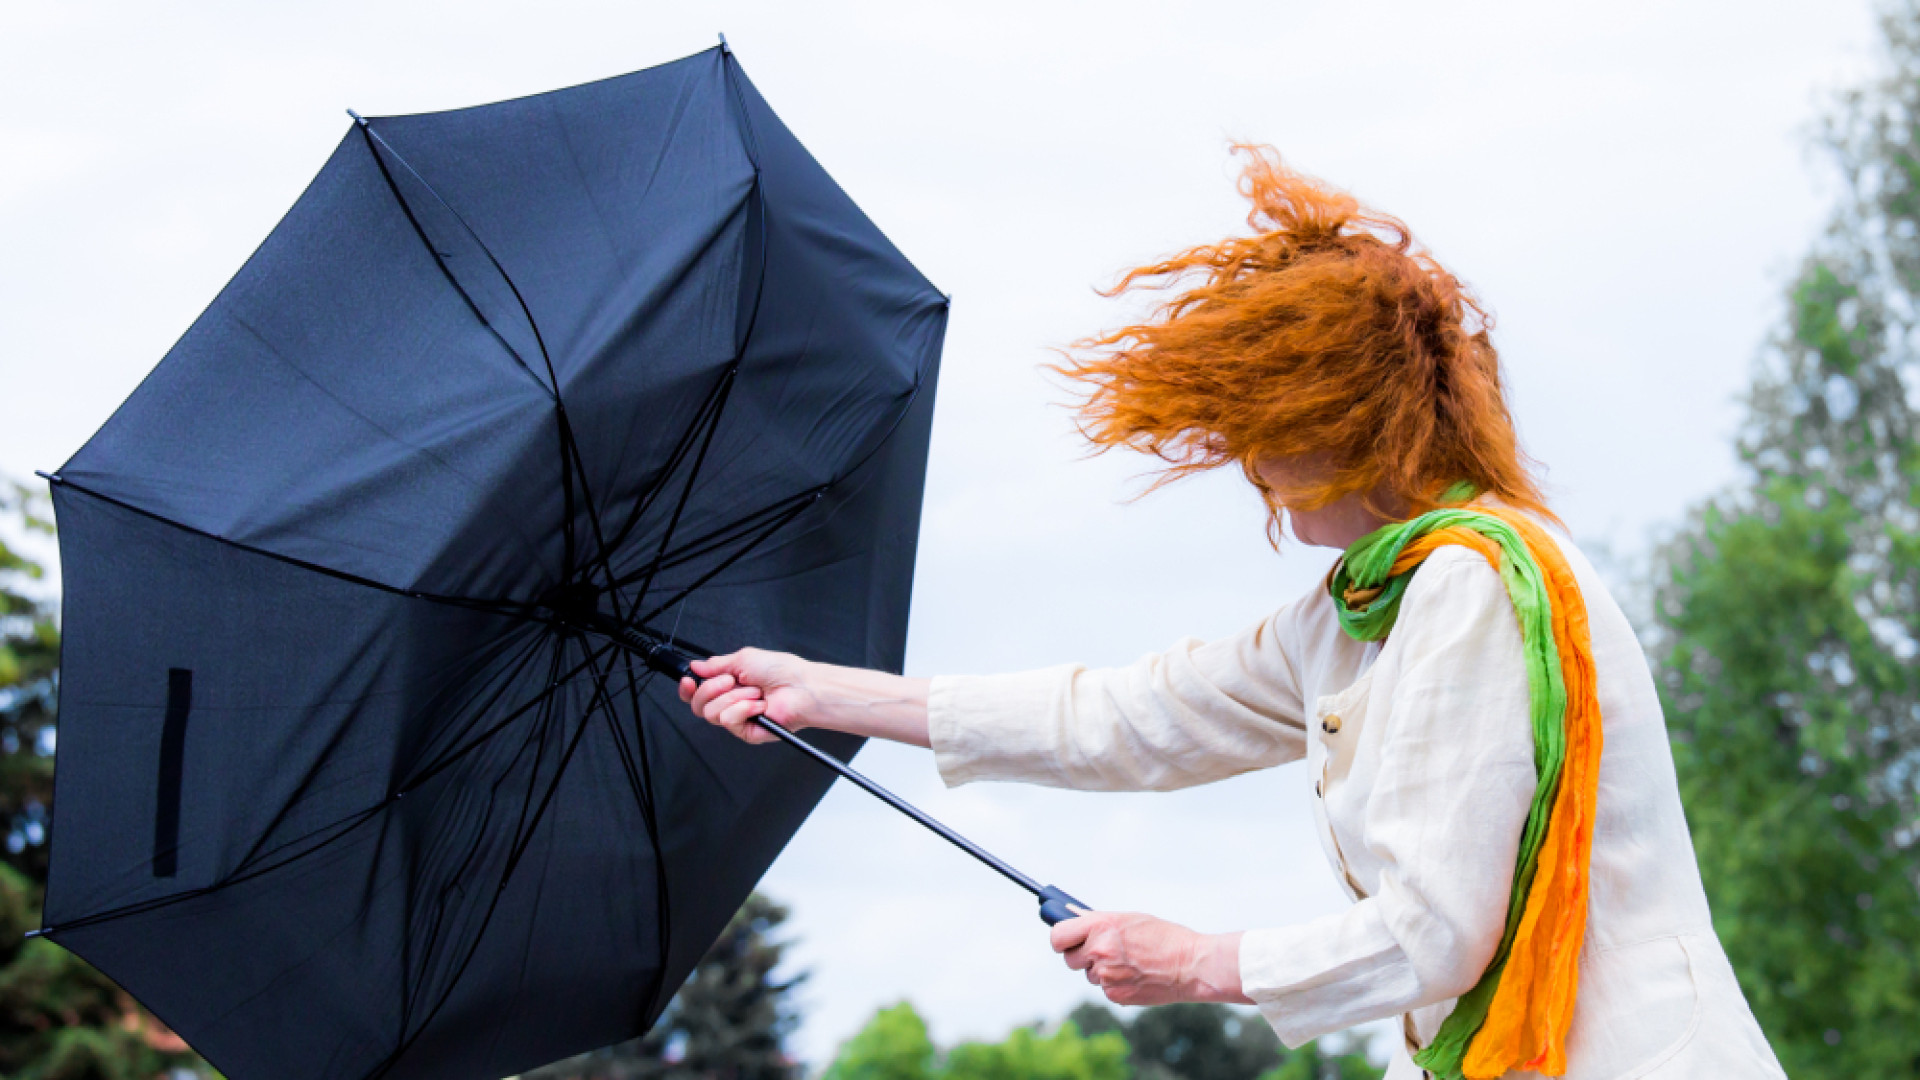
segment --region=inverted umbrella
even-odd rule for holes
[[[686,714],[671,683],[690,653],[757,643],[839,663],[900,668],[945,300],[859,211],[781,124],[723,48],[619,78],[489,106],[357,121],[284,219],[144,383],[53,480],[65,581],[61,741],[45,931],[120,982],[233,1078],[495,1077],[643,1032],[832,780],[795,755],[756,752]],[[842,772],[858,739],[781,733]],[[1063,898],[994,863],[1053,907]]]

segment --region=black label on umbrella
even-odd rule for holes
[[[191,669],[171,668],[168,674],[168,695],[160,747],[152,870],[154,877],[172,877],[176,875],[182,779],[186,726],[191,707],[193,674]]]

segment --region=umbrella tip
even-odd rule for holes
[[[24,934],[24,938],[30,939],[42,936],[49,932],[50,928],[44,927],[31,930]]]
[[[360,127],[368,127],[368,121],[354,110],[350,108],[345,111]]]
[[[52,474],[42,470],[35,470],[35,475],[47,481],[51,484],[57,485],[63,483],[63,478],[57,474]]]
[[[724,33],[718,33],[719,46],[723,54],[731,55],[731,50]]]

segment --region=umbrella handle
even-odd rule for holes
[[[1038,892],[1040,903],[1039,913],[1042,920],[1049,926],[1090,912],[1092,909],[1056,886],[1048,885]]]

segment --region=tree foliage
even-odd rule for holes
[[[39,882],[46,876],[46,831],[53,787],[54,705],[56,699],[59,636],[45,582],[45,570],[22,546],[20,540],[50,536],[52,529],[43,501],[16,484],[0,488],[0,585],[0,861]]]
[[[963,1042],[942,1054],[929,1037],[926,1025],[910,1004],[904,1002],[880,1011],[864,1029],[845,1042],[823,1080],[1377,1080],[1383,1074],[1360,1052],[1334,1053],[1312,1045],[1293,1052],[1283,1048],[1261,1018],[1220,1005],[1182,1004],[1143,1009],[1129,1023],[1101,1004],[1083,1004],[1049,1032],[1036,1025],[1016,1028],[1001,1042]]]
[[[1883,11],[1886,73],[1842,98],[1824,135],[1845,182],[1842,205],[1789,288],[1783,327],[1762,355],[1739,448],[1747,477],[1738,490],[1703,506],[1658,555],[1651,633],[1685,803],[1719,932],[1758,1018],[1791,1076],[1864,1079],[1920,1076],[1920,967],[1911,944],[1920,938],[1920,773],[1920,509],[1920,446],[1916,446],[1916,316],[1920,314],[1920,3],[1905,0]]]
[[[925,1080],[935,1074],[936,1051],[925,1022],[909,1003],[901,1002],[879,1011],[865,1027],[843,1045],[839,1053],[824,1073],[823,1080]]]
[[[748,898],[669,1004],[654,1028],[641,1038],[556,1063],[523,1075],[523,1080],[791,1080],[798,1072],[782,1044],[799,1020],[791,995],[805,975],[779,981],[773,977],[790,942],[776,939],[776,931],[789,915],[785,907],[756,893]]]
[[[1118,1033],[1083,1034],[1071,1019],[1047,1033],[1032,1027],[1017,1028],[1001,1042],[964,1042],[941,1054],[934,1048],[925,1023],[910,1003],[903,1002],[879,1011],[863,1029],[846,1042],[826,1071],[823,1080],[1128,1080],[1128,1044]]]

